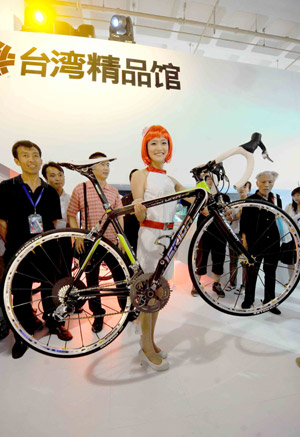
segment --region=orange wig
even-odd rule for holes
[[[154,138],[158,138],[163,137],[167,139],[169,144],[168,154],[167,155],[165,159],[165,162],[169,162],[171,160],[173,148],[172,138],[171,137],[167,130],[163,127],[159,125],[152,125],[147,131],[143,137],[142,143],[141,154],[143,160],[146,165],[150,165],[151,161],[148,154],[147,146],[148,142]]]

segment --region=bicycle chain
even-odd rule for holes
[[[107,313],[100,315],[95,315],[80,317],[82,316],[76,317],[68,317],[64,320],[68,321],[71,320],[77,320],[78,322],[78,317],[80,320],[89,319],[93,319],[102,317],[103,318],[109,316],[115,316],[119,314],[129,314],[135,312],[135,310],[131,310],[129,311],[125,311],[113,313]]]

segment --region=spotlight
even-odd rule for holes
[[[77,31],[77,36],[87,37],[91,38],[95,38],[95,29],[93,25],[83,24],[82,24],[78,26]]]
[[[23,31],[47,33],[53,33],[63,35],[75,36],[90,37],[95,38],[95,31],[94,26],[83,24],[76,29],[69,23],[62,21],[56,20],[56,13],[54,7],[50,4],[50,0],[31,0],[25,10]]]
[[[24,21],[24,25],[21,29],[25,31],[53,33],[54,29],[54,24],[56,15],[55,13],[55,9],[51,6],[49,2],[45,1],[33,1],[25,8]]]
[[[69,23],[62,21],[55,21],[55,25],[54,32],[55,34],[64,35],[74,36],[76,35],[76,31]]]
[[[35,16],[36,21],[42,24],[43,23],[46,21],[46,15],[41,11],[36,11]]]
[[[111,40],[131,43],[135,43],[133,33],[133,26],[132,22],[131,17],[126,17],[122,15],[114,15],[111,19],[109,30],[109,38],[107,39]]]

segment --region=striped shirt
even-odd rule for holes
[[[100,221],[104,223],[106,218],[106,214],[102,203],[91,181],[86,181],[87,193],[87,228],[91,229]],[[83,182],[74,188],[67,211],[67,215],[76,218],[79,211],[81,214],[83,227],[86,227],[84,199],[84,191]],[[119,193],[117,189],[111,186],[106,183],[103,189],[105,195],[108,201],[111,205],[113,209],[120,208],[122,207],[122,205]],[[117,235],[112,225],[110,224],[104,234],[105,237],[117,245]]]

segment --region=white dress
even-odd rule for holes
[[[287,212],[293,219],[297,225],[300,230],[300,213],[296,213],[293,208],[292,205],[293,204],[288,204],[285,208],[285,212]]]
[[[157,238],[163,235],[172,235],[174,229],[166,230],[162,230],[145,227],[140,227],[138,236],[137,251],[137,258],[141,266],[145,273],[154,273],[158,261],[161,257],[163,253],[163,247],[159,245],[154,245]],[[144,201],[148,200],[176,192],[173,181],[165,174],[154,172],[149,172],[146,183],[146,187],[144,195]],[[177,201],[175,201],[147,209],[147,220],[157,221],[158,222],[169,223],[174,221],[174,219]],[[172,278],[173,270],[173,261],[172,261],[163,276],[168,280]],[[170,240],[169,238],[163,238],[158,241],[168,247]]]

